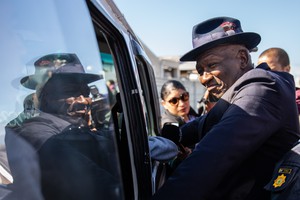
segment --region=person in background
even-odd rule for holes
[[[284,49],[276,47],[271,48],[267,49],[260,54],[258,60],[258,65],[264,62],[268,64],[271,69],[271,70],[276,71],[282,72],[286,72],[290,73],[291,68],[290,63],[289,55],[288,54]],[[298,110],[299,114],[300,112],[300,92],[299,83],[296,83],[296,102]],[[300,120],[300,115],[299,117],[299,122]]]
[[[109,89],[113,95],[116,95],[117,91],[117,89],[115,81],[110,79],[110,81],[109,79],[106,83]]]
[[[284,49],[275,47],[267,49],[260,54],[258,60],[258,65],[265,62],[266,63],[267,63],[271,70],[276,71],[287,72],[289,73],[291,68],[290,65],[290,61],[289,57],[287,53]]]
[[[164,108],[165,109],[163,114],[162,115],[162,126],[166,123],[176,123],[180,126],[188,122],[193,120],[198,116],[196,112],[191,108],[189,98],[189,94],[185,87],[184,87],[182,83],[176,80],[169,80],[162,85],[160,96],[161,94],[161,100],[162,98],[161,104]]]
[[[265,189],[272,192],[271,199],[274,200],[285,199],[283,200],[299,199],[300,183],[299,177],[300,161],[300,141],[279,161],[274,170],[273,177],[270,181],[265,187]],[[285,72],[290,73],[291,68],[290,63],[289,55],[284,49],[277,47],[273,47],[265,50],[259,55],[258,61],[258,65],[262,63],[267,63],[271,70],[281,72]],[[300,92],[299,83],[296,82],[296,102],[298,110],[298,113],[300,113]],[[300,121],[300,114],[299,116],[299,123]],[[286,173],[287,170],[290,173]]]
[[[161,103],[165,110],[162,116],[162,136],[166,130],[170,127],[167,125],[171,124],[175,125],[179,127],[188,122],[192,121],[198,116],[196,112],[191,108],[189,98],[189,94],[185,87],[184,87],[182,83],[176,80],[169,80],[162,85],[161,92],[161,99],[162,99]],[[189,146],[184,148],[180,143],[175,143],[178,147],[179,152],[177,157],[173,160],[168,163],[169,164],[167,170],[167,176],[173,173],[174,169],[192,152],[194,145]]]
[[[26,121],[26,120],[39,115],[39,111],[37,108],[38,101],[36,95],[36,93],[32,93],[28,95],[27,95],[24,100],[23,103],[24,111],[19,114],[16,118],[10,121],[7,125],[7,127],[14,127],[22,125],[23,122]]]
[[[110,79],[111,80],[106,81],[106,85],[109,91],[108,95],[109,99],[111,105],[114,105],[116,102],[116,96],[118,92],[116,82],[114,80]]]
[[[259,34],[251,32],[243,32],[240,21],[230,17],[216,17],[195,25],[192,32],[193,49],[181,57],[180,61],[196,61],[196,69],[200,75],[199,80],[211,94],[218,98],[217,102],[208,113],[182,126],[176,133],[168,134],[169,138],[186,146],[198,143],[192,153],[179,165],[171,176],[155,195],[153,199],[168,199],[227,200],[231,199],[240,200],[263,200],[270,199],[271,193],[263,188],[270,181],[275,166],[285,153],[289,151],[300,138],[298,118],[298,114],[295,103],[294,84],[293,76],[287,73],[271,71],[266,62],[254,68],[249,52],[260,43],[261,38]]]

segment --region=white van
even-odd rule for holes
[[[150,157],[148,137],[160,134],[160,110],[156,84],[153,70],[140,42],[112,0],[28,0],[23,2],[11,0],[1,0],[0,5],[0,23],[1,27],[0,42],[1,89],[0,118],[0,172],[1,176],[0,199],[133,199],[149,199],[164,180],[164,173]],[[85,116],[84,120],[73,122],[73,116]],[[114,86],[107,85],[109,80]]]

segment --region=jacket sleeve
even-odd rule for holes
[[[150,149],[151,159],[163,162],[167,162],[170,161],[176,157],[178,153],[178,149],[175,143],[172,142],[172,141],[162,137],[158,136],[149,136],[148,140]]]
[[[199,141],[201,137],[201,132],[203,124],[205,120],[205,116],[201,116],[192,121],[181,126],[180,129],[181,134],[180,139],[180,143],[184,145],[185,146],[189,146],[194,145],[199,142]]]
[[[235,91],[231,91],[229,95],[233,96],[228,108],[219,122],[211,128],[198,144],[193,152],[177,169],[162,188],[158,192],[154,199],[207,199],[213,192],[217,192],[216,189],[224,179],[231,177],[227,175],[232,174],[246,158],[255,152],[258,148],[262,146],[269,137],[278,130],[281,125],[281,108],[280,99],[282,99],[282,95],[278,90],[278,86],[271,80],[261,80],[261,82],[254,84],[246,84],[241,87],[236,87]],[[218,101],[225,101],[223,99]]]

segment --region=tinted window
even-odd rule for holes
[[[110,112],[112,100],[106,84],[105,73],[111,65],[111,58],[99,47],[87,6],[84,1],[53,1],[47,0],[39,2],[30,0],[21,4],[9,1],[0,1],[1,19],[0,24],[3,30],[0,36],[0,52],[3,57],[0,61],[1,71],[2,97],[6,97],[0,103],[0,142],[1,146],[0,163],[1,182],[7,186],[5,190],[14,191],[10,194],[16,198],[35,199],[121,199],[123,191],[121,181],[114,128],[112,122]],[[5,159],[5,150],[7,152],[10,169]]]

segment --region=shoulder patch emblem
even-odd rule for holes
[[[286,177],[284,174],[279,175],[276,179],[275,179],[273,184],[274,188],[280,187],[285,183]]]

